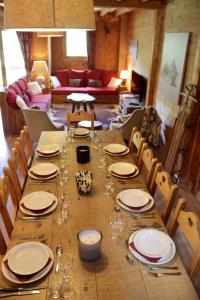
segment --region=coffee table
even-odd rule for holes
[[[71,103],[72,101],[72,113],[76,112],[75,111],[75,110],[79,110],[81,105],[83,105],[85,111],[87,112],[88,106],[89,108],[89,109],[94,111],[94,107],[93,103],[96,99],[96,98],[86,93],[73,93],[69,95],[68,94],[67,98]]]

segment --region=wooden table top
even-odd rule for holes
[[[9,247],[10,248],[17,243],[14,239],[15,235],[24,234],[45,233],[47,240],[46,244],[50,246],[54,253],[57,244],[61,243],[65,251],[72,253],[74,260],[72,271],[72,275],[74,279],[74,284],[77,290],[77,299],[86,300],[94,299],[105,300],[130,300],[161,299],[188,300],[199,299],[186,271],[177,255],[168,265],[177,265],[182,274],[179,276],[164,276],[157,278],[149,274],[146,267],[134,258],[134,265],[129,264],[126,259],[127,250],[125,242],[132,232],[129,228],[139,223],[150,224],[155,221],[160,223],[165,228],[156,208],[151,209],[156,213],[155,220],[146,219],[134,220],[125,210],[121,209],[121,213],[125,221],[125,226],[121,235],[116,241],[111,239],[111,228],[109,222],[109,217],[114,210],[114,206],[113,201],[108,199],[104,196],[103,171],[97,168],[98,164],[97,151],[91,147],[91,160],[89,164],[81,165],[76,162],[76,146],[80,144],[90,145],[90,139],[77,139],[75,142],[70,144],[68,149],[70,165],[69,170],[70,179],[66,186],[66,193],[71,199],[69,219],[59,226],[55,221],[57,210],[53,213],[49,215],[47,219],[35,222],[31,221],[24,221],[19,218],[22,214],[19,210]],[[102,245],[102,253],[99,259],[93,262],[86,262],[79,259],[78,250],[77,232],[86,227],[94,227],[100,230],[103,234]],[[94,175],[92,191],[88,196],[80,196],[77,191],[74,174],[79,170],[90,170]],[[25,190],[24,195],[37,190],[49,191],[58,196],[58,177],[48,182],[44,183],[33,183],[28,179]],[[115,187],[118,192],[126,188],[145,188],[145,185],[140,175],[136,177],[125,181],[115,179]],[[62,145],[64,138],[64,132],[43,132],[40,139],[39,144],[54,143],[58,143]],[[111,142],[122,143],[122,139],[118,131],[108,132],[99,131],[97,134],[102,135],[105,144]],[[43,300],[48,299],[48,288],[41,290],[40,294],[36,296],[22,296],[22,299],[36,299]],[[130,154],[123,157],[109,157],[109,163],[120,161],[132,162]],[[33,284],[33,286],[43,286],[48,287],[52,272],[40,281]],[[0,286],[12,286],[3,277],[1,273],[0,282]],[[49,161],[59,165],[59,156],[49,159]],[[48,161],[40,158],[35,158],[33,164]],[[9,299],[20,299],[14,296]]]

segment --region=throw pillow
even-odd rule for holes
[[[118,88],[122,82],[122,79],[112,77],[110,81],[107,86],[107,87],[114,88]]]
[[[17,106],[21,109],[28,109],[28,107],[25,102],[21,96],[17,95],[16,100],[16,102]]]
[[[61,83],[60,82],[56,76],[50,76],[51,81],[53,88],[56,88],[61,87]]]
[[[25,91],[24,94],[26,94],[29,98],[30,103],[31,102],[34,95],[32,91]]]
[[[23,93],[22,98],[28,107],[30,104],[29,96],[25,93]]]
[[[81,85],[81,81],[83,80],[79,79],[69,79],[69,86],[72,87],[80,87]]]
[[[28,89],[28,91],[31,91],[34,95],[37,94],[42,94],[42,90],[39,84],[37,83],[39,82],[34,81],[36,82],[31,82],[27,83]]]
[[[88,87],[102,87],[102,81],[100,80],[89,79],[88,82]]]

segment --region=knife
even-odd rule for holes
[[[48,220],[48,218],[46,217],[32,216],[21,216],[20,219],[23,220],[25,220],[38,221],[43,220]]]
[[[0,287],[0,292],[8,293],[9,292],[14,292],[27,291],[31,291],[43,289],[47,289],[46,288],[45,286],[41,286],[37,287],[10,287],[8,288]]]
[[[40,291],[38,290],[32,290],[28,291],[20,291],[14,292],[2,293],[0,294],[0,298],[15,296],[30,295],[35,295],[40,293]]]

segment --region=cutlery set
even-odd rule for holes
[[[35,295],[36,295],[40,294],[40,290],[42,289],[46,289],[46,287],[42,286],[38,287],[12,287],[8,288],[0,287],[0,298],[10,297],[15,296]]]

